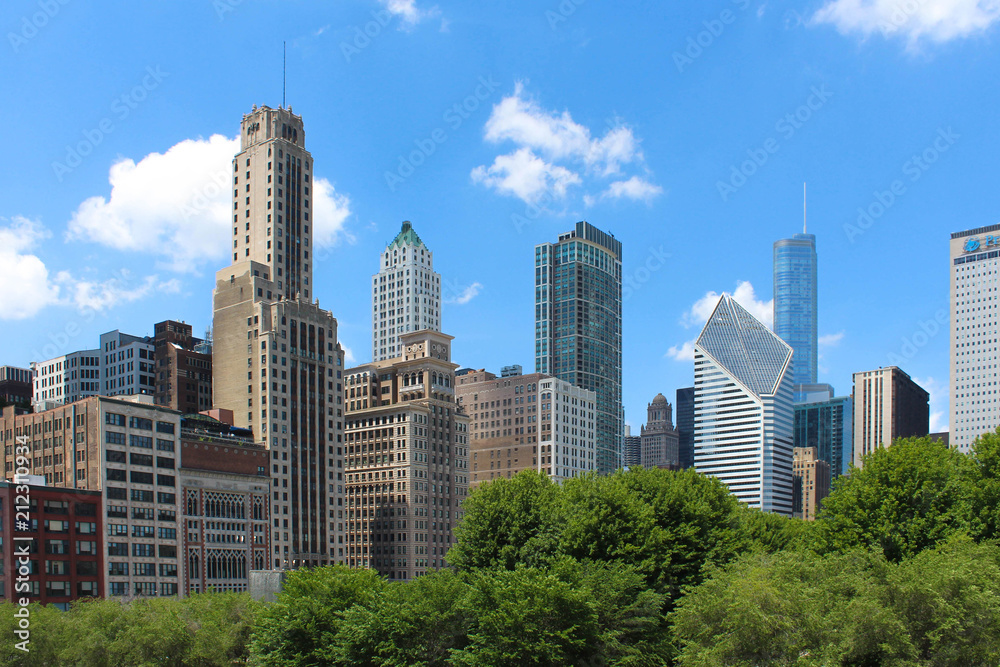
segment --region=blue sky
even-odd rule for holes
[[[96,345],[100,333],[117,328],[142,335],[163,318],[186,320],[200,333],[210,322],[214,272],[226,264],[228,187],[222,187],[242,115],[254,104],[280,105],[282,41],[287,41],[287,101],[304,120],[317,175],[325,180],[316,294],[338,319],[341,340],[359,363],[370,357],[370,305],[367,288],[379,252],[407,218],[432,250],[445,287],[444,330],[454,336],[457,363],[494,370],[513,362],[533,369],[533,247],[586,219],[624,242],[624,274],[633,281],[624,304],[624,394],[627,421],[637,428],[652,396],[692,384],[693,367],[687,352],[717,294],[729,290],[756,315],[770,317],[772,242],[802,228],[802,182],[809,183],[809,231],[818,235],[820,379],[849,394],[851,372],[897,363],[931,390],[935,428],[948,424],[948,331],[931,323],[948,309],[948,233],[997,222],[998,86],[1000,8],[977,0],[823,0],[802,4],[747,0],[686,3],[517,2],[459,3],[426,0],[95,2],[84,0],[11,0],[0,5],[1,138],[7,154],[0,190],[1,363],[14,364]]]

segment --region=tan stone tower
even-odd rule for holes
[[[218,271],[214,293],[213,407],[233,410],[235,425],[252,429],[255,437],[271,451],[272,552],[269,567],[315,566],[342,561],[342,376],[344,353],[337,340],[337,321],[313,299],[312,262],[313,217],[310,202],[313,183],[312,156],[305,150],[302,120],[288,109],[264,107],[242,117],[241,151],[233,161],[233,265]]]

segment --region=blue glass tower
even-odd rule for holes
[[[792,348],[794,353],[793,384],[798,385],[816,384],[817,380],[817,260],[815,234],[794,234],[791,239],[775,241],[773,248],[773,301],[774,332]]]

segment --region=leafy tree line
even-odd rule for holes
[[[979,439],[971,456],[924,438],[901,440],[866,457],[863,467],[838,480],[814,523],[759,512],[739,504],[719,481],[690,471],[639,470],[567,480],[561,486],[534,472],[484,484],[466,500],[457,542],[447,556],[451,567],[410,582],[388,582],[371,571],[332,567],[292,572],[275,604],[256,604],[243,594],[202,594],[186,600],[101,601],[78,603],[69,613],[35,608],[32,618],[32,653],[13,650],[13,609],[0,608],[0,665],[505,665],[876,666],[998,665],[1000,657],[1000,434]]]

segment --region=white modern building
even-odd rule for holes
[[[372,306],[373,326],[372,361],[383,361],[401,356],[402,351],[399,342],[399,334],[422,330],[441,331],[441,277],[433,269],[433,253],[427,248],[413,229],[409,221],[404,221],[400,232],[386,248],[381,258],[379,272],[373,276]]]
[[[950,387],[950,444],[967,453],[978,436],[995,430],[1000,424],[1000,398],[998,391],[998,327],[1000,323],[1000,225],[991,225],[950,234],[950,320],[951,324]],[[929,318],[920,325],[928,338],[945,328],[939,317]]]
[[[790,516],[792,512],[793,408],[792,348],[727,295],[723,295],[695,343],[694,457],[697,471],[719,478],[739,500],[753,507]]]
[[[151,338],[131,335],[115,330],[101,335],[99,349],[75,351],[46,361],[32,362],[34,374],[32,404],[35,410],[39,411],[66,404],[91,396],[118,396],[140,394],[152,394],[154,390],[154,344]]]

